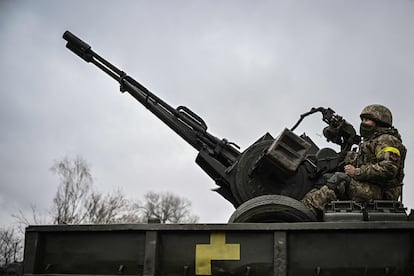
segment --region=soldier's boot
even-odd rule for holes
[[[315,188],[308,192],[301,201],[304,205],[310,209],[317,217],[321,217],[322,213],[323,213],[324,207],[329,202],[337,200],[337,198],[335,192],[326,185],[325,185],[318,189]]]

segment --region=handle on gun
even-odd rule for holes
[[[207,126],[203,119],[196,114],[191,110],[188,108],[184,106],[180,106],[175,110],[177,110],[179,115],[181,116],[179,117],[186,120],[183,120],[187,123],[192,123],[194,127],[195,126],[199,126],[202,130],[206,131],[207,130]]]
[[[290,130],[293,131],[296,129],[303,120],[306,117],[317,112],[321,112],[324,113],[322,112],[326,109],[322,107],[316,108],[313,107],[310,111],[300,115],[300,118]]]

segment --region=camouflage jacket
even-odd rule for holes
[[[383,187],[390,187],[400,185],[404,177],[404,163],[407,150],[402,143],[401,137],[396,129],[392,128],[379,128],[369,139],[365,139],[359,146],[359,149],[354,164],[357,167],[354,179],[358,181],[379,185]]]

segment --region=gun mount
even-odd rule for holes
[[[267,132],[244,151],[240,152],[237,145],[225,139],[219,139],[207,131],[207,126],[202,118],[185,106],[173,108],[138,82],[94,52],[89,45],[68,31],[62,35],[67,42],[66,47],[72,51],[84,60],[95,65],[114,79],[119,82],[121,92],[127,92],[173,130],[198,151],[196,162],[215,182],[218,186],[215,190],[237,208],[247,209],[248,214],[261,213],[253,219],[257,222],[270,221],[312,221],[316,220],[315,216],[299,202],[307,192],[321,183],[323,174],[338,170],[344,157],[344,153],[361,140],[354,128],[330,108],[313,108],[308,112],[301,115],[299,121],[290,129],[285,129],[276,139]],[[329,125],[324,128],[323,134],[328,140],[341,146],[341,152],[337,153],[332,149],[327,148],[321,149],[305,134],[298,136],[293,132],[305,117],[321,111],[323,121]],[[236,217],[232,216],[231,222],[252,221],[251,217],[243,219],[245,212],[238,211]],[[257,198],[265,196],[265,200],[258,201]]]

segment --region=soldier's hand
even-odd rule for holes
[[[356,168],[352,165],[349,165],[349,164],[344,167],[344,172],[348,175],[352,177],[356,176],[355,175]]]

